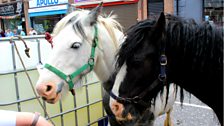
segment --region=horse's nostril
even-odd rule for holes
[[[56,99],[54,98],[48,100],[53,101]]]
[[[44,97],[42,97],[43,100],[48,100]]]
[[[48,85],[47,86],[46,92],[47,90],[47,92],[51,90],[52,88],[52,86]]]

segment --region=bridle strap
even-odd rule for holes
[[[152,104],[149,102],[145,102],[143,99],[143,97],[145,97],[147,93],[151,92],[152,90],[156,88],[156,85],[157,87],[159,82],[160,82],[157,78],[152,84],[139,95],[132,98],[127,98],[116,96],[111,90],[110,95],[111,97],[121,103],[131,103],[138,104],[145,107],[148,107]]]
[[[148,103],[143,100],[143,96],[144,97],[150,92],[154,89],[161,83],[162,83],[162,86],[166,84],[166,72],[167,58],[164,51],[166,50],[162,50],[160,58],[160,73],[157,79],[147,88],[141,93],[139,95],[132,98],[125,98],[117,96],[111,91],[109,94],[110,94],[110,96],[116,100],[121,103],[130,103],[139,104],[145,107],[149,107],[151,104],[151,102],[148,102]]]
[[[77,70],[69,75],[67,75],[61,71],[49,64],[45,64],[44,67],[45,68],[54,73],[62,79],[66,81],[69,86],[69,90],[72,90],[74,86],[74,84],[72,80],[79,75],[84,71],[88,69],[88,67],[90,71],[92,71],[94,66],[95,54],[95,48],[97,47],[98,43],[98,29],[96,25],[94,25],[95,32],[94,37],[92,44],[91,52],[90,57],[88,60],[89,61]]]
[[[162,51],[162,53],[160,57],[160,73],[158,77],[154,82],[153,80],[153,83],[141,93],[139,95],[132,98],[126,98],[120,97],[115,95],[112,91],[109,93],[111,97],[121,103],[132,103],[141,105],[145,107],[149,107],[151,104],[151,100],[150,102],[146,102],[143,100],[143,96],[144,97],[150,92],[154,89],[161,84],[161,86],[164,86],[166,83],[166,72],[167,58],[165,54],[166,53]]]
[[[117,96],[111,91],[109,92],[111,93],[109,93],[111,97],[121,103],[132,103],[141,105],[145,107],[149,107],[151,105],[151,101],[147,102],[144,101],[143,98],[144,97],[154,89],[158,86],[163,86],[167,84],[166,68],[167,64],[167,58],[165,54],[165,51],[166,43],[163,35],[163,39],[161,43],[161,48],[160,57],[159,62],[160,60],[160,72],[157,79],[147,88],[141,93],[139,95],[135,96],[132,98],[126,98]],[[168,98],[168,94],[167,96],[166,100]]]
[[[74,85],[72,79],[81,74],[84,70],[88,69],[89,66],[86,64],[84,65],[76,71],[71,74],[72,75],[67,75],[62,72],[56,68],[52,66],[49,64],[45,64],[44,67],[54,73],[62,79],[66,81],[68,83],[70,91],[72,88],[73,90]]]

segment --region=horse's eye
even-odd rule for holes
[[[82,44],[78,42],[74,42],[71,47],[71,48],[76,49],[78,49],[81,45]]]

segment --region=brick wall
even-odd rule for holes
[[[164,11],[165,13],[174,14],[174,0],[164,0]]]

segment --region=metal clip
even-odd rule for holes
[[[92,44],[92,48],[93,46],[95,48],[97,45],[96,41],[98,41],[98,38],[94,38],[94,40]]]
[[[138,96],[134,96],[136,97],[132,98],[132,102],[136,104],[140,101],[141,98]]]
[[[164,65],[162,66],[167,65],[167,59],[166,55],[162,54],[164,55],[161,55],[160,60],[160,65]]]
[[[64,85],[64,82],[62,80],[57,86],[56,94],[62,93],[61,92]]]
[[[91,67],[92,66],[94,65],[94,58],[89,58],[88,63]]]
[[[166,80],[166,74],[163,75],[163,77],[160,73],[158,77],[158,78],[161,82],[162,81]]]

